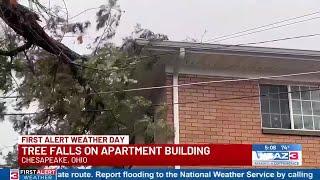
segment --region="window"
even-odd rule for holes
[[[289,129],[312,130],[320,130],[320,92],[316,87],[302,86],[296,86],[274,85],[260,85],[262,123],[262,127],[271,128]]]
[[[294,125],[294,129],[301,129],[316,130],[320,130],[320,100],[319,91],[310,91],[310,89],[316,89],[311,87],[295,86],[291,86],[291,91],[296,93],[292,93],[291,97],[292,101],[292,110]]]
[[[290,114],[289,109],[288,90],[286,86],[263,85],[260,86],[260,87],[261,95],[265,95],[261,97],[261,99],[262,123],[263,127],[276,128],[283,128],[287,129],[291,128]]]

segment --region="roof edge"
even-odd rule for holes
[[[158,50],[164,49],[169,49],[176,50],[181,48],[185,48],[186,50],[204,52],[222,52],[236,54],[242,54],[240,55],[248,54],[253,55],[251,54],[261,55],[280,56],[300,58],[320,58],[320,51],[292,49],[278,48],[263,47],[247,46],[234,45],[222,44],[198,43],[191,42],[173,41],[161,41],[141,39],[135,39],[136,43],[141,46],[150,46],[149,49]]]

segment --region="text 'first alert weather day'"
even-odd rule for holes
[[[23,136],[19,136],[19,140],[18,144],[129,144],[129,136],[127,135],[25,135]]]

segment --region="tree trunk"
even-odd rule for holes
[[[48,35],[38,23],[39,19],[38,15],[31,11],[26,7],[20,4],[12,5],[5,1],[0,1],[0,16],[8,26],[9,26],[19,35],[25,38],[28,43],[31,43],[42,48],[48,52],[53,54],[60,58],[63,62],[69,65],[74,76],[78,81],[81,85],[85,86],[86,84],[85,80],[79,75],[76,65],[72,62],[77,59],[84,58],[77,53],[73,51],[63,44],[57,41]]]

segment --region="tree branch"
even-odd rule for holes
[[[38,23],[39,19],[38,15],[31,11],[26,7],[22,5],[18,4],[14,7],[5,2],[0,0],[0,18],[18,34],[25,38],[29,42],[58,57],[61,61],[69,66],[71,70],[73,76],[84,89],[93,90],[93,88],[90,83],[83,76],[79,69],[75,64],[74,61],[78,59],[85,59],[85,58],[58,41],[49,36],[45,31]],[[95,112],[89,121],[88,125],[85,125],[83,132],[90,128],[91,123],[95,120]],[[89,96],[86,100],[90,104],[92,97]],[[104,109],[104,103],[100,102],[101,109]],[[99,104],[96,104],[97,108],[99,108]]]
[[[34,75],[35,75],[35,71],[33,62],[29,57],[26,50],[25,52],[24,50],[24,54],[28,63],[29,68],[33,74]]]
[[[74,65],[73,61],[77,59],[82,59],[83,57],[77,53],[73,51],[63,44],[57,41],[48,35],[38,23],[39,18],[38,15],[31,11],[23,5],[18,4],[14,7],[12,7],[6,3],[0,1],[0,18],[2,18],[6,24],[12,28],[16,33],[22,36],[29,42],[44,49],[45,50],[50,53],[57,56],[59,58],[66,64],[68,64],[70,68],[75,79],[77,79],[80,85],[86,86],[86,81],[78,71],[78,68]]]
[[[0,55],[4,56],[8,56],[12,57],[17,55],[17,54],[26,50],[30,48],[31,48],[32,44],[33,45],[32,43],[28,41],[28,42],[23,45],[16,48],[12,50],[8,51],[0,50]]]

